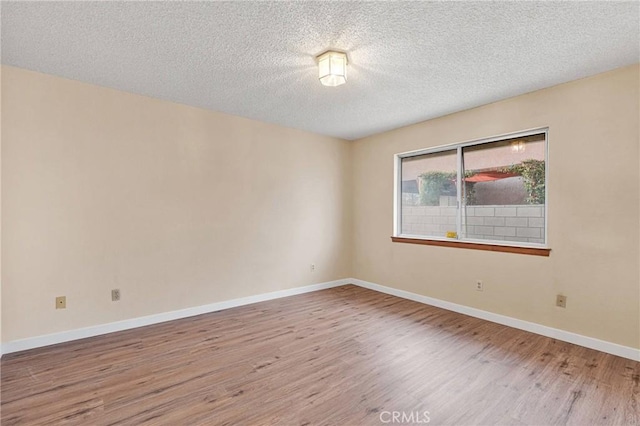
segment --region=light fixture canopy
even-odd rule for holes
[[[346,53],[342,52],[334,51],[329,50],[317,57],[319,70],[319,79],[322,84],[326,86],[338,86],[347,82],[347,64],[348,62]]]

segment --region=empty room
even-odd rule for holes
[[[639,2],[192,1],[1,1],[1,142],[0,423],[7,425],[640,425],[640,6]]]

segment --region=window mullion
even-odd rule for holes
[[[463,191],[462,182],[463,168],[462,151],[462,147],[457,147],[457,180],[456,184],[457,190],[457,199],[456,222],[456,231],[459,239],[462,234],[462,195]]]

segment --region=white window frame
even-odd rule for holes
[[[474,140],[444,145],[401,153],[394,155],[394,219],[393,237],[406,238],[420,240],[429,240],[453,242],[464,242],[491,245],[519,247],[549,248],[548,239],[549,177],[549,127],[537,128]],[[457,183],[456,232],[460,235],[462,220],[462,190],[462,149],[466,147],[491,143],[511,139],[534,135],[544,133],[545,141],[545,179],[544,232],[544,243],[517,242],[497,240],[461,238],[456,239],[443,237],[408,234],[401,234],[402,183],[402,159],[447,151],[456,151],[457,159]]]

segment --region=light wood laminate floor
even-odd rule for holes
[[[393,419],[393,412],[404,413],[404,420],[456,425],[640,424],[640,363],[354,286],[342,287],[290,297],[6,356],[1,361],[1,425],[77,424],[82,425],[239,425],[270,424],[293,425],[382,425]]]

